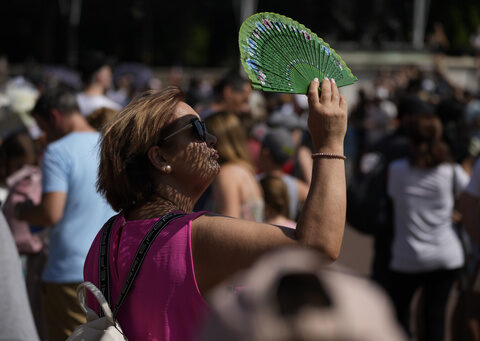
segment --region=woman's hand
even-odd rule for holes
[[[326,77],[322,82],[321,87],[321,96],[318,91],[319,83],[318,79],[314,79],[311,83],[308,92],[309,113],[308,122],[309,129],[311,134],[315,150],[315,152],[319,152],[339,154],[343,154],[343,143],[347,128],[347,114],[348,112],[346,99],[339,93],[338,88],[333,78],[329,81]]]

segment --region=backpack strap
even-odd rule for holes
[[[121,305],[122,305],[142,265],[147,253],[158,234],[173,220],[185,215],[185,213],[173,212],[165,215],[157,221],[143,239],[138,249],[122,288],[113,312],[113,316],[115,319]],[[106,224],[102,233],[102,236],[100,248],[100,264],[99,285],[102,292],[110,304],[111,300],[110,293],[109,249],[109,241],[114,219],[111,218]]]

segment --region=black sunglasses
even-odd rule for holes
[[[207,138],[207,129],[205,124],[206,123],[196,118],[196,119],[192,120],[190,123],[185,126],[174,132],[162,139],[162,141],[164,141],[180,133],[181,132],[193,127],[195,132],[202,141],[206,142]]]

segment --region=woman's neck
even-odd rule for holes
[[[125,218],[128,220],[139,220],[159,217],[173,211],[182,211],[186,213],[189,213],[193,211],[195,201],[188,198],[184,197],[178,195],[173,197],[159,195],[152,200],[138,205],[129,209],[125,210]]]

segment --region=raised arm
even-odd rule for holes
[[[314,247],[325,253],[329,258],[336,259],[340,251],[345,223],[346,203],[346,189],[344,160],[337,158],[320,157],[313,160],[312,179],[308,196],[301,213],[297,226],[297,239],[300,243]],[[328,82],[325,78],[322,82],[322,89],[320,97],[313,82],[310,86],[308,95],[309,107],[308,127],[311,133],[315,152],[328,155],[343,156],[343,145],[347,127],[347,103],[344,97],[340,95],[337,87],[333,80]]]
[[[340,251],[345,223],[346,197],[344,162],[342,159],[321,157],[314,160],[310,190],[302,210],[296,230],[219,216],[204,215],[195,220],[192,225],[192,245],[196,277],[201,291],[205,292],[215,285],[240,269],[248,266],[263,253],[279,246],[297,244],[309,246],[319,250],[332,260],[337,258]],[[308,96],[309,100],[309,127],[316,152],[330,154],[343,155],[343,140],[346,132],[347,120],[347,104],[334,82],[324,79],[320,98],[318,92],[319,80],[314,80],[310,85]]]

